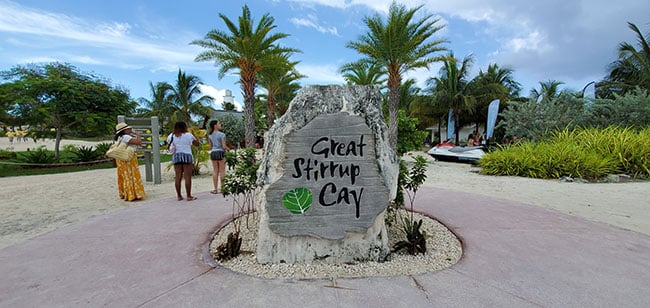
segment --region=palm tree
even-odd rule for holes
[[[548,101],[560,95],[564,91],[559,89],[560,85],[564,84],[563,82],[554,80],[549,80],[544,82],[540,82],[540,90],[532,89],[529,96],[532,99],[536,100],[537,102]]]
[[[280,116],[285,114],[291,101],[297,94],[297,93],[301,88],[300,84],[294,82],[283,85],[283,91],[276,96],[276,113]]]
[[[166,82],[159,82],[155,84],[149,81],[149,85],[151,93],[151,100],[140,98],[139,104],[145,107],[142,110],[142,116],[148,117],[157,116],[160,121],[160,125],[161,129],[165,130],[165,125],[170,126],[171,122],[171,115],[173,112],[172,103],[170,97],[171,92],[174,88]],[[167,129],[171,129],[171,127],[167,127]]]
[[[258,73],[259,84],[267,90],[266,98],[267,106],[267,113],[268,129],[272,126],[275,120],[276,110],[276,98],[284,92],[289,90],[289,85],[300,79],[306,77],[298,72],[295,68],[299,61],[289,61],[289,54],[285,53],[270,56],[269,63]]]
[[[257,75],[269,60],[270,56],[276,54],[298,52],[298,50],[279,46],[275,43],[279,40],[288,36],[288,34],[280,33],[270,34],[277,26],[273,25],[274,19],[268,13],[263,15],[256,27],[248,7],[244,5],[242,9],[242,14],[238,19],[238,25],[234,24],[225,14],[219,14],[219,16],[227,26],[229,33],[216,29],[209,31],[203,39],[190,42],[207,49],[196,56],[195,61],[215,61],[215,65],[219,68],[219,78],[223,78],[228,71],[239,70],[240,82],[244,96],[244,111],[246,119],[246,138],[249,142],[249,146],[253,146],[255,137],[254,107],[255,101],[255,88],[257,84]]]
[[[632,45],[626,42],[621,43],[618,48],[619,52],[619,59],[610,65],[610,73],[608,79],[609,88],[622,94],[631,89],[638,87],[650,90],[650,46],[648,43],[648,38],[644,37],[642,33],[636,25],[628,22],[628,26],[637,36],[639,49],[638,50]]]
[[[387,21],[383,21],[380,15],[363,18],[368,28],[368,32],[358,38],[358,41],[350,42],[346,46],[368,57],[368,61],[375,62],[385,68],[388,75],[389,102],[389,141],[392,148],[396,150],[397,138],[397,113],[400,93],[399,89],[402,82],[402,74],[413,69],[427,67],[432,63],[442,58],[432,56],[432,54],[446,49],[440,46],[445,40],[426,41],[445,26],[435,26],[439,19],[428,15],[418,20],[413,20],[414,16],[423,6],[413,9],[409,9],[394,2],[390,6]]]
[[[509,68],[501,68],[496,64],[489,64],[487,71],[480,70],[478,75],[470,82],[470,91],[475,97],[477,103],[474,112],[474,120],[478,128],[479,123],[485,123],[487,119],[487,110],[491,101],[498,99],[502,102],[506,102],[518,97],[521,90],[521,85],[513,79],[513,70]]]
[[[192,116],[200,116],[205,120],[206,115],[209,119],[212,109],[206,105],[211,103],[213,99],[212,97],[206,95],[202,95],[199,87],[202,83],[199,77],[192,75],[187,75],[179,69],[176,85],[171,88],[169,98],[172,103],[172,121],[186,121],[191,127],[192,123]]]
[[[471,55],[463,59],[462,63],[458,67],[458,61],[451,52],[450,52],[443,62],[443,66],[440,70],[439,77],[431,78],[427,81],[429,85],[429,92],[433,93],[433,98],[438,105],[443,105],[452,110],[452,115],[455,120],[455,143],[459,144],[459,134],[458,127],[462,127],[460,120],[460,115],[465,112],[471,112],[474,106],[476,99],[470,92],[469,82],[467,78],[473,59]]]
[[[339,70],[346,81],[348,85],[381,85],[387,80],[383,78],[385,74],[385,72],[382,67],[375,63],[368,61],[359,60],[354,62],[344,64]]]

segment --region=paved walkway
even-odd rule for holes
[[[650,307],[650,236],[566,215],[556,211],[500,199],[438,189],[423,189],[418,194],[416,208],[444,223],[462,239],[465,252],[461,261],[449,269],[415,276],[380,277],[326,280],[272,280],[246,276],[223,268],[210,266],[203,260],[207,242],[214,231],[227,222],[232,207],[224,198],[206,193],[196,194],[200,198],[194,202],[177,201],[173,198],[153,203],[147,203],[90,219],[0,250],[0,307],[329,307]]]

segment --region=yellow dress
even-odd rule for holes
[[[130,161],[125,161],[116,159],[117,169],[117,180],[119,196],[126,201],[140,200],[145,198],[146,195],[142,181],[138,165],[138,160],[135,155]]]

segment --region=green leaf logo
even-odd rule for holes
[[[296,214],[304,214],[310,207],[312,203],[312,194],[310,190],[306,188],[302,187],[298,187],[284,194],[282,200],[283,204],[291,213]]]

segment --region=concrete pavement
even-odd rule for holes
[[[141,204],[74,224],[0,250],[0,307],[635,307],[650,307],[650,236],[583,219],[540,207],[494,198],[441,189],[423,188],[418,193],[415,210],[435,218],[450,228],[463,242],[463,257],[456,265],[441,271],[411,276],[297,280],[293,279],[264,279],[243,275],[211,264],[205,258],[208,241],[215,230],[227,223],[231,210],[230,202],[222,197],[204,193],[196,194],[199,199],[191,202],[169,199]]]

